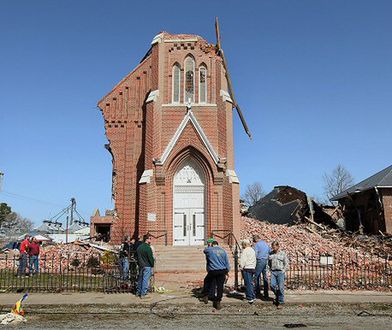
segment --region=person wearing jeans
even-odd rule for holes
[[[34,237],[33,236],[32,241],[29,245],[29,252],[28,250],[29,258],[29,271],[30,275],[38,274],[39,272],[39,262],[40,246],[36,238]]]
[[[256,253],[252,248],[249,240],[245,239],[241,243],[243,250],[241,254],[240,263],[240,267],[242,271],[243,276],[246,289],[246,298],[249,304],[253,304],[255,302],[254,281],[254,277],[256,265]]]
[[[140,269],[139,274],[137,288],[137,295],[141,297],[142,298],[146,296],[148,292],[150,278],[152,274],[152,267],[145,266]]]
[[[289,266],[289,261],[285,252],[280,249],[279,242],[275,241],[271,244],[272,251],[269,257],[269,266],[271,273],[271,288],[275,295],[275,299],[274,303],[276,304],[277,308],[281,308],[281,304],[284,304],[284,292],[285,272]]]
[[[150,245],[151,243],[151,235],[147,234],[143,236],[143,243],[137,248],[136,252],[139,269],[139,274],[138,279],[137,290],[136,295],[142,298],[146,298],[148,293],[149,285],[150,278],[152,274],[152,269],[154,266],[154,258],[152,250]]]
[[[284,271],[278,270],[276,271],[271,271],[271,287],[276,296],[276,300],[275,303],[278,307],[280,304],[284,304],[284,289],[285,275]]]
[[[26,235],[24,240],[21,242],[19,251],[20,251],[19,261],[19,265],[17,275],[19,276],[23,276],[27,274],[25,272],[26,270],[28,260],[28,256],[29,244],[30,244],[28,235]]]
[[[125,236],[121,246],[120,249],[119,258],[120,278],[123,280],[128,280],[129,278],[129,262],[130,252],[132,248],[132,246],[130,242],[129,236]]]
[[[254,248],[256,255],[257,262],[256,263],[256,269],[255,273],[256,281],[256,288],[255,286],[256,296],[261,295],[261,275],[263,279],[263,298],[268,300],[269,295],[268,291],[269,287],[267,274],[267,270],[268,258],[271,250],[267,243],[263,240],[257,235],[253,235]]]

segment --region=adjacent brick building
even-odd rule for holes
[[[351,187],[331,199],[338,201],[342,208],[346,219],[346,227],[348,230],[355,231],[359,230],[367,233],[378,234],[381,232],[392,234],[392,165]]]
[[[203,244],[212,231],[220,230],[220,234],[232,232],[239,238],[240,221],[239,200],[239,181],[235,171],[232,116],[232,101],[228,93],[227,82],[221,58],[217,53],[215,47],[197,35],[174,35],[164,32],[154,37],[149,51],[136,68],[117,84],[98,104],[103,113],[106,135],[109,141],[107,148],[112,155],[113,167],[113,197],[115,201],[115,212],[111,220],[107,220],[110,230],[111,242],[118,243],[124,235],[139,236],[148,232],[160,237],[156,244],[181,245],[196,245]],[[97,225],[104,226],[105,220],[96,215],[91,219],[93,235]]]

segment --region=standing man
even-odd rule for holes
[[[255,274],[256,280],[256,286],[255,290],[256,292],[256,296],[261,296],[261,290],[260,286],[261,274],[263,278],[263,299],[268,300],[269,296],[268,290],[269,288],[268,282],[267,271],[268,258],[271,251],[270,247],[268,245],[265,241],[261,239],[259,235],[253,235],[253,242],[255,243],[254,248],[256,255],[257,262],[256,263],[256,270]]]
[[[17,274],[18,276],[22,276],[26,275],[25,271],[26,271],[28,256],[28,251],[30,242],[29,241],[29,235],[25,235],[25,238],[21,243],[19,251],[20,251],[19,261],[19,265]]]
[[[256,256],[255,252],[252,248],[249,239],[244,239],[241,243],[243,249],[241,255],[240,261],[240,265],[242,272],[246,289],[246,298],[249,304],[252,304],[256,301],[255,297],[254,284],[253,286],[256,263]]]
[[[129,259],[130,255],[131,247],[129,236],[125,236],[120,248],[119,258],[120,278],[123,280],[128,280],[129,278]]]
[[[149,284],[150,278],[152,274],[152,269],[154,266],[154,259],[152,250],[150,245],[151,243],[151,235],[147,233],[143,237],[143,243],[137,248],[136,252],[139,269],[139,275],[138,280],[137,291],[136,295],[143,299],[143,298],[147,298],[147,293],[149,288]]]
[[[204,251],[206,257],[207,265],[207,269],[208,273],[204,280],[203,295],[203,300],[206,304],[209,300],[213,301],[213,305],[215,309],[220,310],[221,308],[221,301],[223,296],[223,292],[224,284],[230,270],[230,266],[228,256],[225,250],[218,246],[218,242],[214,240],[211,244],[211,246],[207,246]]]
[[[33,237],[31,242],[29,245],[28,253],[29,257],[29,271],[30,275],[38,274],[39,272],[39,262],[40,246],[36,237]]]
[[[271,288],[275,294],[276,298],[274,302],[279,310],[282,304],[284,304],[284,292],[285,272],[289,266],[289,261],[287,256],[285,252],[280,249],[279,242],[275,241],[271,244],[272,251],[269,257],[269,267],[271,271]]]

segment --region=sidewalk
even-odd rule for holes
[[[151,299],[142,300],[132,294],[118,293],[120,294],[88,293],[59,293],[55,294],[31,293],[24,304],[25,307],[44,306],[48,307],[85,305],[87,306],[102,305],[135,306],[144,306],[156,303],[167,305],[193,305],[198,303],[198,299],[188,291],[179,292],[162,294],[155,293],[151,295]],[[363,303],[386,304],[392,304],[392,292],[384,293],[385,292],[362,291],[351,292],[337,291],[286,291],[286,304],[290,305],[327,304],[359,304]],[[0,296],[0,309],[4,310],[12,306],[23,294],[3,293]],[[223,303],[240,305],[246,303],[240,299],[231,298],[224,296]],[[258,300],[256,304],[264,305],[270,303]]]

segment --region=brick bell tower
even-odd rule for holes
[[[112,191],[115,202],[115,211],[110,224],[111,243],[119,243],[124,235],[139,236],[148,232],[160,237],[155,244],[182,245],[202,245],[213,230],[232,232],[238,237],[240,229],[239,192],[239,181],[234,168],[233,126],[232,122],[233,106],[228,89],[224,66],[215,46],[210,44],[199,36],[183,34],[173,35],[164,31],[153,38],[150,50],[135,69],[117,84],[98,104],[103,114],[106,134],[109,141],[106,147],[113,157],[113,182]],[[101,222],[93,217],[92,226]]]

